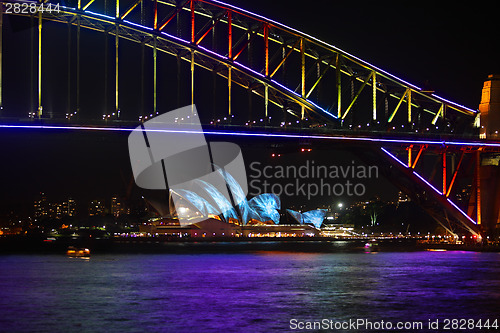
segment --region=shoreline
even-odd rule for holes
[[[13,236],[0,237],[0,254],[26,254],[65,253],[68,247],[72,246],[90,249],[92,253],[102,254],[107,253],[236,253],[265,251],[276,252],[293,252],[324,253],[349,252],[355,253],[376,252],[446,251],[500,252],[500,245],[464,244],[427,244],[418,242],[418,239],[408,238],[393,238],[376,240],[371,248],[365,248],[366,243],[371,241],[371,238],[355,239],[340,239],[320,237],[298,237],[280,238],[270,237],[248,238],[228,238],[176,239],[157,237],[126,237],[100,238],[62,238],[49,240],[45,237]]]

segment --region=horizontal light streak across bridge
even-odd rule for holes
[[[254,137],[294,139],[301,139],[324,140],[341,141],[364,142],[386,144],[403,144],[422,145],[468,147],[482,148],[480,147],[496,148],[500,149],[500,142],[455,141],[425,140],[418,139],[414,140],[408,139],[376,138],[353,136],[314,135],[290,133],[278,133],[244,132],[213,130],[208,129],[201,132],[197,131],[177,129],[166,129],[145,130],[147,131],[171,133],[200,134],[224,136],[229,136],[246,137],[250,138]],[[136,128],[99,127],[87,126],[68,126],[46,125],[18,125],[0,124],[0,128],[9,129],[33,129],[56,130],[88,130],[99,131],[122,132],[130,132]]]

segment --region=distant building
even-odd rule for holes
[[[105,207],[103,202],[99,200],[92,200],[89,205],[89,206],[88,210],[89,216],[101,216],[105,215],[106,211]]]
[[[55,212],[55,216],[56,218],[69,217],[74,217],[76,214],[76,204],[74,199],[70,198],[68,200],[61,203],[59,203],[53,204],[53,209],[51,210]]]
[[[483,86],[481,101],[479,106],[480,116],[480,139],[496,139],[500,138],[500,75],[489,75]]]
[[[115,196],[111,198],[111,211],[110,209],[111,215],[112,215],[117,218],[123,215],[125,215],[129,213],[129,211],[126,206],[124,202],[121,198]]]
[[[54,216],[58,218],[60,218],[66,215],[67,213],[67,202],[62,202],[64,203],[57,203],[50,205],[52,206],[51,211]]]
[[[70,198],[68,200],[68,216],[72,217],[76,216],[76,203],[74,199]]]
[[[34,201],[34,216],[35,218],[39,218],[48,217],[49,213],[49,203],[48,203],[46,195],[42,192],[39,199]]]
[[[40,193],[40,198],[34,201],[34,218],[52,218],[59,219],[65,217],[72,217],[76,215],[76,204],[74,199],[70,198],[68,200],[61,203],[53,203],[48,201],[47,197],[44,193]]]

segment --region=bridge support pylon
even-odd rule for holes
[[[483,153],[480,158],[479,181],[479,186],[478,207],[482,207],[479,210],[478,222],[480,221],[482,228],[487,235],[492,235],[497,234],[500,230],[500,158],[500,154],[496,153]]]
[[[478,182],[476,188],[477,192],[478,214],[478,222],[481,221],[483,229],[487,234],[494,234],[499,232],[500,228],[500,190],[500,153],[481,153],[478,157]],[[500,140],[500,75],[489,75],[483,86],[481,101],[479,106],[480,114],[480,138],[491,140]]]

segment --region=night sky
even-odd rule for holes
[[[422,88],[436,91],[436,94],[476,110],[480,101],[482,84],[487,75],[500,72],[500,29],[495,15],[496,11],[493,3],[475,2],[397,1],[323,1],[305,2],[298,6],[292,5],[291,1],[279,0],[268,1],[262,0],[233,0],[231,3],[279,22],[322,40]]]
[[[429,1],[407,3],[401,2],[340,2],[324,1],[306,2],[297,7],[292,1],[276,0],[271,1],[261,0],[245,1],[233,0],[230,3],[287,25],[318,38],[420,87],[435,91],[439,95],[474,109],[479,105],[482,83],[488,74],[500,73],[500,56],[499,29],[493,17],[496,10],[494,3],[482,4],[468,2],[446,6]],[[52,201],[61,201],[72,195],[80,204],[79,209],[85,209],[87,202],[94,198],[110,199],[112,194],[125,195],[130,187],[132,176],[128,158],[127,133],[112,134],[77,131],[71,133],[62,131],[43,132],[31,130],[0,130],[0,172],[2,179],[0,208],[3,213],[12,209],[31,213],[33,200],[38,192],[45,191]],[[29,57],[28,30],[13,32],[7,28],[4,44],[4,63],[10,63],[4,74],[4,91],[7,111],[26,108],[29,85],[29,70],[25,63]],[[66,54],[55,43],[44,58],[59,69],[44,77],[47,97],[43,105],[58,105],[53,99],[65,99],[67,88],[64,84],[67,70]],[[85,51],[83,63],[99,72],[103,67],[101,54],[96,55],[95,35],[82,31],[82,47]],[[381,179],[379,186],[372,186],[369,195],[378,194],[389,197],[394,195],[396,189]],[[270,151],[263,154],[255,149],[248,149],[244,156],[247,163],[260,158],[263,162],[268,161]],[[92,91],[82,95],[82,107],[97,115],[103,112],[91,108]],[[122,106],[140,107],[134,94],[124,94]],[[131,48],[129,57],[123,57],[123,67],[137,59],[137,48]],[[122,76],[122,80],[136,81],[137,68]],[[100,81],[84,73],[81,80],[96,86]],[[284,157],[282,164],[299,162],[296,154]],[[312,152],[309,159],[321,160],[325,158],[325,152]],[[332,160],[338,164],[350,162],[351,156],[344,155],[340,160]],[[141,191],[133,185],[132,195],[139,196]],[[165,111],[174,107],[164,102]],[[67,29],[48,25],[47,29]],[[318,205],[331,199],[318,199]],[[169,83],[159,84],[165,90]],[[18,67],[13,75],[13,62]],[[46,40],[50,45],[57,42]]]

